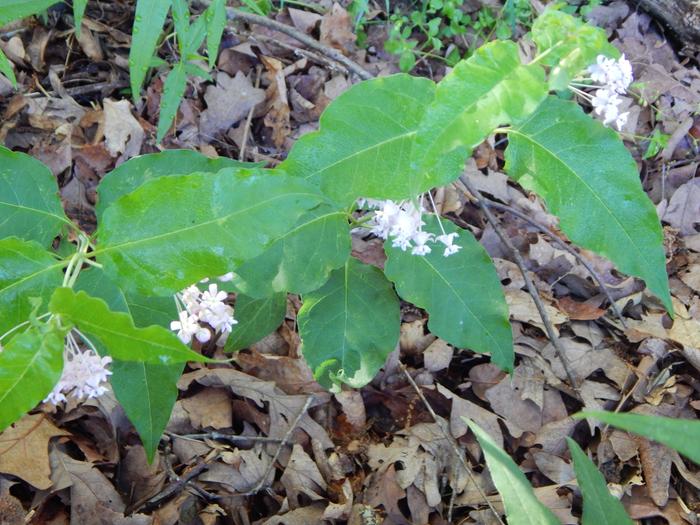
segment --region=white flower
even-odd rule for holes
[[[599,84],[605,89],[613,91],[620,94],[624,94],[633,80],[633,75],[631,63],[627,60],[623,54],[620,59],[616,60],[600,55],[596,58],[596,64],[590,66],[588,70],[593,81]]]
[[[621,102],[618,94],[611,90],[605,89],[598,89],[595,93],[591,101],[593,107],[596,114],[600,115],[605,113],[606,115],[613,110],[617,111],[617,107]],[[613,119],[616,118],[617,114]]]
[[[107,390],[106,383],[112,372],[106,368],[112,361],[110,356],[101,357],[91,350],[80,351],[74,341],[67,345],[64,351],[64,366],[61,377],[52,391],[43,401],[56,405],[67,400],[66,393],[79,400],[98,397],[104,394]]]
[[[180,299],[188,312],[193,315],[197,315],[200,309],[200,301],[201,293],[198,287],[193,284],[182,291],[179,295]]]
[[[619,114],[615,121],[615,125],[619,131],[620,130],[626,125],[628,119],[629,113],[630,112],[625,112]]]
[[[191,315],[186,311],[182,311],[178,313],[179,320],[170,323],[170,329],[178,332],[177,335],[180,340],[185,344],[189,344],[191,341],[193,336],[197,338],[197,340],[203,343],[208,341],[211,335],[207,329],[199,325],[199,317],[196,315]]]
[[[214,283],[209,285],[208,290],[202,293],[200,305],[203,308],[207,308],[211,305],[224,301],[229,295],[224,291],[219,291],[217,284]]]
[[[432,250],[427,243],[428,242],[433,240],[433,234],[427,232],[419,231],[414,234],[412,238],[416,245],[413,248],[411,253],[414,255],[421,255],[421,256],[429,254]]]
[[[221,282],[229,282],[233,280],[234,276],[234,272],[230,272],[218,277],[218,279]]]
[[[447,257],[458,252],[462,247],[454,244],[454,239],[458,237],[458,233],[454,232],[453,233],[440,235],[436,238],[437,240],[446,246],[446,247],[443,253],[443,256]]]
[[[216,332],[227,333],[231,332],[232,326],[238,322],[233,317],[234,309],[223,302],[215,302],[217,303],[212,303],[201,312],[200,319],[210,325]]]

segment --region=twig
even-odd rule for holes
[[[265,471],[253,489],[241,495],[244,496],[249,496],[257,494],[262,488],[267,478],[274,467],[282,450],[287,444],[293,432],[313,402],[314,397],[310,395],[283,437],[272,458]]]
[[[201,441],[205,439],[209,439],[217,441],[227,441],[232,443],[247,442],[281,443],[280,439],[273,438],[262,436],[246,436],[231,434],[227,434],[214,431],[206,433],[192,434],[187,434],[181,435],[166,431],[166,434],[172,437],[194,441]]]
[[[128,82],[124,81],[118,81],[114,82],[110,81],[105,81],[92,84],[83,85],[65,89],[65,94],[72,97],[81,96],[104,90],[112,89],[116,89],[128,87]],[[45,96],[46,97],[57,96],[57,93],[53,91],[44,91],[39,85],[37,86],[42,92],[36,92],[28,94],[27,97],[34,98]]]
[[[571,255],[586,268],[593,278],[610,303],[613,310],[624,328],[627,328],[624,318],[615,301],[612,297],[609,290],[603,281],[601,276],[585,258],[569,245],[562,240],[557,234],[551,231],[548,227],[529,217],[524,213],[510,206],[493,201],[482,196],[490,207],[504,211],[516,216],[539,230],[549,236],[554,243]]]
[[[525,281],[529,293],[532,297],[544,325],[546,333],[552,344],[564,368],[572,387],[578,392],[578,385],[571,370],[571,365],[560,344],[555,332],[551,321],[538,292],[528,274],[525,263],[520,253],[498,223],[489,206],[490,205],[473,185],[465,175],[461,175],[459,179],[478,202],[480,207],[493,227],[499,238],[511,253]],[[579,394],[578,399],[582,400]]]
[[[209,467],[209,465],[205,463],[200,463],[194,467],[184,475],[182,477],[178,476],[159,493],[146,501],[146,502],[132,510],[132,512],[142,511],[145,512],[149,512],[157,508],[164,501],[177,494],[183,490],[192,479],[196,477]]]
[[[432,407],[408,371],[404,364],[400,362],[399,366],[404,373],[408,381],[440,429],[443,435],[452,448],[453,452],[458,459],[476,488],[480,495],[484,500],[493,514],[501,525],[505,525],[500,515],[493,506],[474,476],[470,467],[467,463],[465,459],[451,434],[444,429],[441,423],[442,419],[437,416]]]
[[[323,44],[311,37],[301,32],[294,28],[263,16],[258,15],[240,10],[235,8],[227,7],[227,18],[230,20],[241,20],[250,24],[259,25],[279,32],[291,37],[331,59],[341,64],[349,71],[353,73],[363,80],[368,80],[374,76],[358,64],[344,55],[339,51]],[[200,0],[201,5],[209,6],[210,0]]]

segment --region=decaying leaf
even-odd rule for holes
[[[247,116],[249,111],[265,99],[265,91],[255,87],[246,75],[239,71],[233,78],[222,72],[216,74],[216,84],[208,87],[204,96],[207,107],[201,114],[200,123],[200,132],[205,139],[213,139],[217,133],[225,131]]]

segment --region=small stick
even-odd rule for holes
[[[244,132],[241,144],[241,148],[239,154],[239,161],[245,162],[245,155],[249,133],[250,128],[253,115],[254,114],[255,106],[252,106],[249,111],[247,117],[245,124]],[[259,65],[257,68],[256,76],[255,89],[259,88],[261,75],[261,68]]]
[[[280,439],[273,438],[262,436],[246,436],[231,434],[227,434],[214,431],[206,433],[180,435],[165,431],[166,434],[172,437],[194,441],[201,441],[205,439],[210,439],[218,441],[227,441],[233,443],[244,442],[248,441],[252,442],[275,443],[281,443]]]
[[[268,476],[273,469],[276,462],[277,461],[282,450],[287,445],[291,435],[311,405],[314,396],[309,396],[304,405],[286,432],[265,471],[253,489],[241,495],[244,496],[249,496],[257,494],[262,488]]]
[[[499,238],[511,253],[525,281],[529,293],[532,297],[542,320],[547,334],[564,368],[572,387],[578,392],[578,385],[571,370],[571,365],[560,344],[546,310],[538,292],[528,274],[524,260],[518,250],[512,243],[497,221],[490,209],[489,205],[478,190],[475,188],[466,176],[461,175],[460,180],[466,188],[477,200],[480,207],[493,227]],[[580,393],[577,400],[581,400]]]
[[[450,445],[454,453],[467,473],[477,490],[501,525],[505,525],[499,514],[493,506],[488,498],[479,485],[472,472],[470,467],[463,456],[454,439],[442,426],[441,420],[434,411],[432,407],[408,371],[404,364],[400,362],[399,366],[404,373],[408,381],[440,429],[443,435]]]
[[[325,45],[292,27],[262,16],[240,10],[235,8],[227,7],[226,10],[228,20],[241,20],[250,24],[259,25],[279,32],[291,37],[331,59],[336,62],[341,64],[349,71],[353,73],[361,79],[366,80],[373,78],[374,76],[358,64],[344,55],[338,50]],[[207,6],[211,3],[210,0],[200,0],[200,4]]]
[[[493,201],[484,197],[490,207],[504,211],[514,215],[523,220],[547,235],[561,248],[573,256],[583,265],[593,278],[610,303],[613,310],[624,328],[627,328],[625,320],[615,301],[612,297],[609,290],[603,281],[601,276],[583,256],[566,243],[555,233],[551,231],[548,227],[529,217],[524,213],[510,206]]]
[[[205,463],[200,463],[194,467],[181,477],[176,475],[175,479],[169,484],[158,494],[149,499],[144,503],[135,508],[132,512],[142,511],[149,512],[157,508],[162,502],[179,493],[187,486],[192,479],[196,477],[210,466]]]

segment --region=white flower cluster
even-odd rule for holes
[[[194,284],[176,295],[185,310],[179,312],[179,320],[171,322],[170,326],[171,330],[176,331],[178,336],[183,343],[189,344],[194,336],[201,344],[211,340],[211,331],[199,323],[206,323],[217,333],[222,335],[217,341],[223,343],[237,321],[233,317],[234,309],[224,302],[228,296],[227,292],[219,290],[217,284],[211,283],[206,291],[202,292]],[[228,273],[219,280],[230,280]]]
[[[64,352],[64,365],[61,377],[50,394],[43,401],[56,405],[67,400],[66,394],[80,401],[87,398],[95,398],[104,394],[107,390],[106,384],[108,376],[113,373],[105,367],[113,361],[109,356],[101,357],[92,350],[80,350],[73,337],[69,333]]]
[[[459,235],[456,233],[436,235],[422,230],[425,223],[422,219],[423,206],[416,206],[412,201],[395,202],[390,200],[380,201],[369,199],[361,199],[359,203],[361,207],[366,205],[369,209],[376,209],[370,223],[372,233],[384,239],[392,238],[392,246],[400,248],[404,251],[411,247],[411,253],[415,255],[426,255],[432,252],[432,247],[427,243],[441,242],[445,247],[443,254],[446,257],[458,252],[462,247],[454,244],[454,239]]]
[[[629,112],[620,112],[619,106],[625,100],[619,96],[626,93],[627,89],[633,80],[632,64],[622,55],[618,60],[599,55],[596,63],[588,68],[591,80],[601,86],[594,94],[591,100],[595,113],[603,116],[603,121],[606,125],[614,122],[618,130],[626,124]]]

